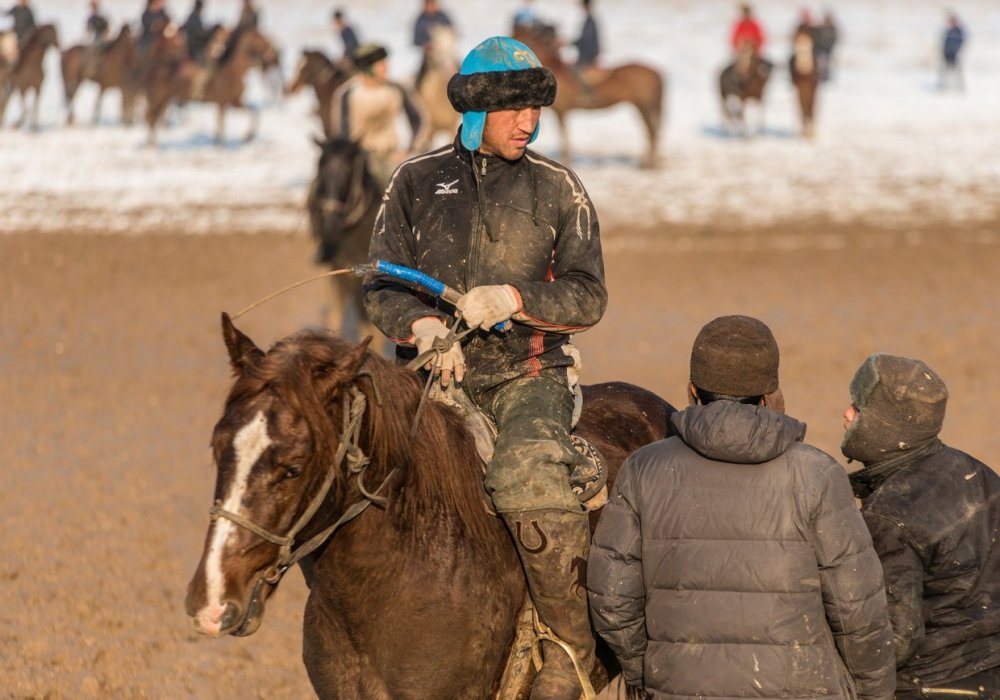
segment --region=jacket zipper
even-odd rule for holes
[[[482,158],[481,175],[475,161],[475,153],[472,153],[472,165],[474,185],[476,189],[476,197],[475,210],[479,213],[475,217],[473,228],[473,233],[471,237],[466,278],[466,292],[477,286],[478,278],[478,266],[479,254],[484,226],[485,211],[483,207],[484,203],[484,194],[482,190],[482,178],[486,172],[486,157]]]

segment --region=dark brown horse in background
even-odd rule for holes
[[[814,115],[816,95],[820,81],[820,73],[815,59],[814,38],[812,30],[807,26],[803,25],[797,29],[793,38],[793,53],[789,62],[789,69],[792,82],[797,94],[801,121],[801,135],[806,138],[812,138],[814,134]]]
[[[316,175],[310,186],[307,203],[312,234],[317,243],[316,262],[334,269],[346,268],[366,262],[372,229],[382,198],[383,190],[370,172],[365,154],[356,142],[336,136],[325,141],[315,140],[321,150],[318,161]],[[361,280],[358,276],[341,274],[332,278],[333,296],[326,318],[326,326],[347,339],[358,340],[368,335],[382,337],[368,319],[362,303]]]
[[[410,433],[423,388],[421,377],[367,350],[321,332],[306,331],[280,341],[265,353],[223,316],[223,332],[236,378],[211,441],[218,474],[203,554],[188,588],[185,607],[200,632],[213,636],[251,634],[260,627],[266,604],[289,563],[298,559],[310,590],[305,612],[303,661],[319,698],[487,698],[496,695],[527,589],[513,542],[501,520],[489,511],[482,484],[482,468],[470,433],[456,411],[435,401],[426,402],[415,438]],[[631,450],[666,436],[672,407],[651,393],[631,385],[615,383],[585,387],[584,411],[578,429],[602,451],[612,477]]]
[[[262,34],[252,27],[241,28],[232,32],[221,55],[205,68],[189,58],[183,36],[170,25],[160,35],[154,38],[149,48],[148,67],[144,80],[144,90],[146,97],[146,121],[149,129],[148,144],[156,145],[156,128],[171,104],[183,105],[189,102],[205,102],[217,105],[217,126],[215,140],[217,144],[223,143],[226,111],[231,108],[244,109],[250,113],[250,124],[245,140],[252,140],[256,134],[258,113],[244,104],[245,75],[250,68],[261,67],[274,48]]]
[[[129,24],[123,24],[117,36],[105,45],[97,48],[80,45],[70,47],[61,53],[61,64],[68,124],[73,124],[75,120],[73,102],[77,91],[84,81],[94,81],[100,89],[95,101],[92,123],[98,125],[104,93],[111,88],[120,90],[122,98],[121,114],[123,123],[131,124],[134,118],[135,101],[138,87],[135,78],[137,55],[136,43]]]
[[[750,43],[746,42],[738,50],[736,60],[722,71],[719,77],[719,83],[724,129],[730,132],[734,131],[742,135],[749,135],[746,114],[748,105],[755,102],[760,111],[760,120],[756,130],[762,131],[764,127],[763,118],[763,94],[773,68],[771,63],[760,57]]]
[[[539,23],[539,25],[517,25],[512,37],[530,46],[543,64],[555,73],[558,85],[556,98],[552,108],[558,119],[562,141],[562,158],[568,161],[570,157],[569,135],[565,122],[566,114],[573,109],[602,109],[624,102],[634,105],[638,111],[648,136],[648,149],[640,163],[645,167],[655,167],[658,162],[659,137],[664,107],[664,78],[654,68],[638,63],[631,63],[599,71],[593,82],[585,83],[574,68],[563,61],[559,52],[560,43],[553,27]]]
[[[333,62],[321,51],[308,49],[303,51],[293,79],[286,89],[286,94],[295,94],[303,87],[307,85],[313,89],[317,100],[317,113],[320,119],[324,135],[327,139],[332,136],[332,120],[331,107],[333,95],[337,88],[349,79],[353,72],[346,61]]]
[[[35,29],[21,48],[17,59],[13,66],[0,82],[0,126],[2,126],[5,109],[10,96],[17,90],[21,103],[21,114],[15,125],[18,129],[25,124],[29,114],[28,95],[32,95],[30,124],[32,129],[38,129],[39,104],[41,87],[45,77],[43,63],[46,52],[51,47],[58,48],[58,36],[54,24],[42,24]]]

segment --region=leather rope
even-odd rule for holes
[[[586,700],[596,700],[596,693],[590,680],[589,674],[584,668],[572,646],[557,636],[538,616],[536,608],[532,604],[532,622],[535,636],[532,642],[532,658],[536,671],[542,667],[542,661],[540,647],[542,641],[549,641],[559,646],[569,657],[573,665],[582,689],[582,697]]]

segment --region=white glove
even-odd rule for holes
[[[464,378],[465,366],[464,356],[459,343],[454,341],[451,347],[438,353],[437,357],[433,357],[425,364],[425,368],[431,369],[435,376],[440,374],[442,387],[448,387],[453,374],[457,383],[461,383]],[[417,349],[419,355],[432,349],[438,339],[446,338],[450,332],[446,325],[438,317],[425,317],[412,322],[411,329],[414,335],[413,343]]]
[[[457,301],[456,306],[462,313],[462,318],[469,328],[477,327],[488,330],[497,324],[506,321],[520,309],[521,303],[519,295],[511,285],[487,285],[473,288]]]

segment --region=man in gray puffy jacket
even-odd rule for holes
[[[784,414],[778,379],[778,348],[770,329],[760,321],[744,316],[725,316],[708,323],[696,337],[691,357],[691,405],[671,418],[678,435],[638,450],[624,463],[595,534],[589,560],[588,583],[594,627],[617,654],[630,696],[661,698],[893,698],[895,665],[881,567],[843,469],[830,456],[802,442],[806,425]]]

